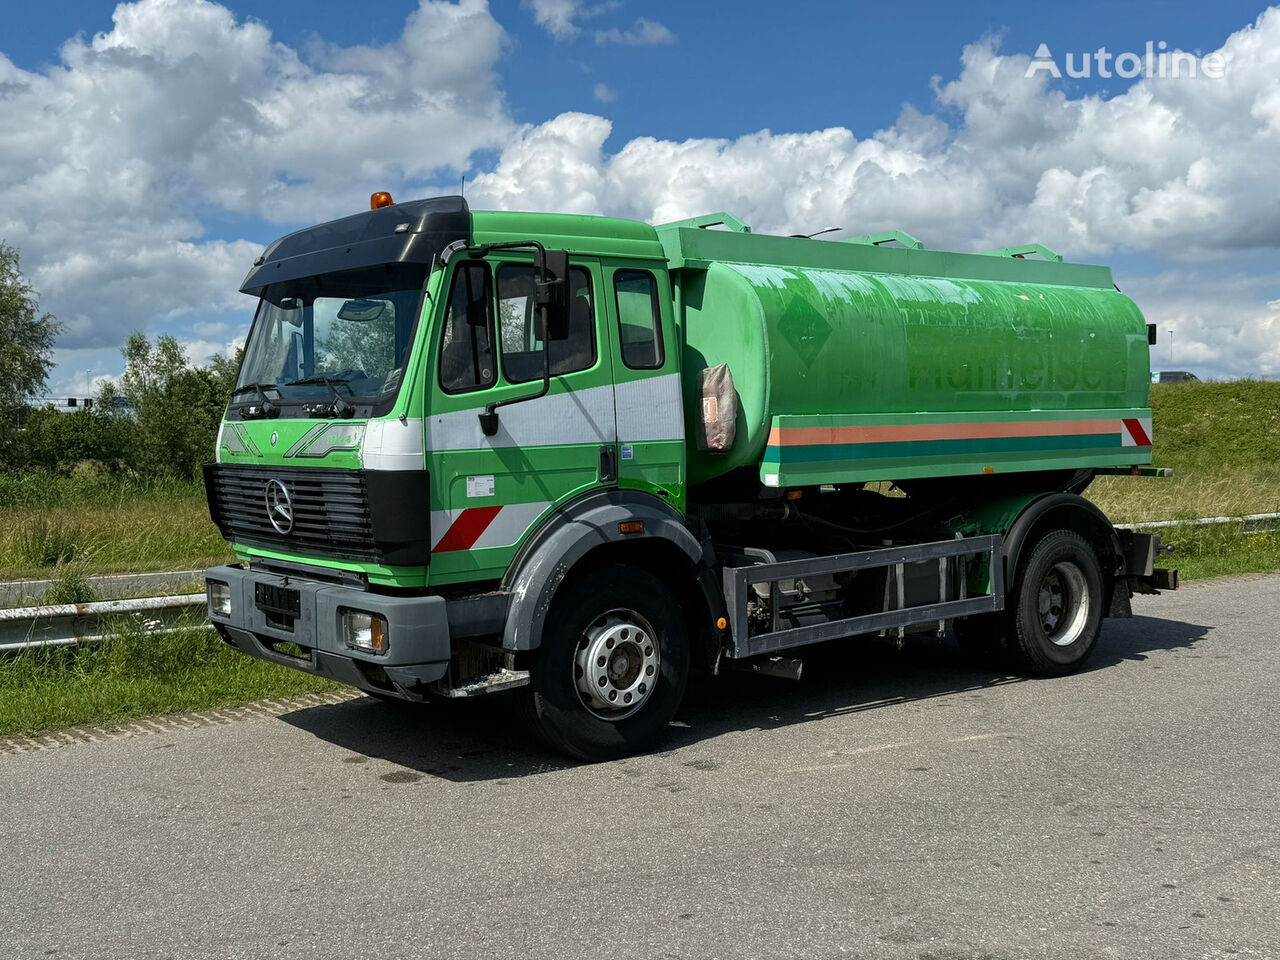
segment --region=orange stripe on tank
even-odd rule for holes
[[[949,424],[901,424],[878,426],[807,427],[772,428],[768,443],[773,446],[787,446],[993,438],[1012,437],[1069,436],[1086,434],[1119,433],[1122,428],[1120,420],[1097,420],[992,422]]]

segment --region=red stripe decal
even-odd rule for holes
[[[456,551],[470,549],[476,541],[484,532],[501,510],[501,505],[466,509],[460,514],[433,549],[433,553]]]
[[[1136,419],[1124,419],[1123,423],[1133,439],[1138,446],[1151,446],[1152,442],[1145,431],[1140,420]]]

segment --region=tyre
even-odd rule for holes
[[[644,570],[609,566],[590,573],[571,586],[554,604],[531,668],[530,685],[519,692],[519,709],[528,726],[550,747],[581,760],[600,761],[629,755],[652,748],[663,738],[683,696],[687,680],[689,656],[688,631],[675,598],[663,582]]]
[[[1008,648],[1017,665],[1027,673],[1045,676],[1064,675],[1080,668],[1096,646],[1103,618],[1103,590],[1101,569],[1094,550],[1082,536],[1069,530],[1052,530],[1044,534],[1034,545],[1019,566],[1015,594],[1009,614]]]

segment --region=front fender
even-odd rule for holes
[[[662,540],[672,543],[696,565],[703,561],[703,547],[685,524],[682,515],[658,497],[637,491],[616,489],[591,494],[554,512],[520,551],[502,584],[510,597],[502,647],[512,650],[532,650],[539,644],[546,617],[558,589],[574,566],[593,549],[611,543]],[[642,521],[643,532],[623,534],[618,527],[623,521]]]

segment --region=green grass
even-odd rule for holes
[[[89,579],[89,572],[81,565],[73,564],[57,568],[52,582],[39,599],[39,604],[48,605],[72,604],[91,602],[99,599]]]
[[[91,471],[70,477],[42,474],[0,475],[0,579],[49,579],[55,581],[36,603],[82,602],[96,599],[87,576],[100,573],[198,568],[228,561],[232,553],[208,518],[202,484],[163,479],[153,481],[105,476]],[[201,709],[337,688],[331,682],[240,654],[225,645],[213,631],[195,626],[172,634],[147,634],[134,627],[97,644],[0,654],[0,735],[34,733],[83,723],[112,724],[141,716]]]
[[[85,723],[112,724],[142,716],[195,710],[338,688],[330,681],[245,656],[227,647],[211,629],[194,627],[169,634],[146,634],[134,628],[97,644],[0,654],[0,735],[29,734]]]
[[[0,580],[53,578],[59,565],[73,561],[94,573],[189,569],[213,565],[231,560],[232,553],[208,517],[203,484],[170,480],[147,481],[98,475],[63,477],[47,474],[27,474],[22,476],[0,475]]]
[[[36,567],[51,567],[69,563],[84,551],[84,545],[87,539],[85,532],[80,526],[51,519],[45,516],[36,516],[17,526],[12,541],[13,550],[18,561]]]
[[[1166,480],[1125,477],[1099,477],[1085,494],[1099,504],[1115,523],[1280,512],[1280,382],[1236,381],[1151,385],[1154,443],[1153,464],[1174,469],[1174,477]]]
[[[1173,478],[1097,477],[1086,493],[1117,523],[1280,512],[1280,382],[1238,381],[1152,385],[1154,465],[1173,468]],[[1164,541],[1175,545],[1175,553],[1161,557],[1160,565],[1176,567],[1184,580],[1280,569],[1280,534],[1241,534],[1237,526],[1225,525],[1208,527],[1178,527],[1159,530]]]
[[[1178,569],[1180,578],[1186,581],[1240,574],[1280,570],[1280,531],[1242,535],[1232,526],[1188,527],[1161,528],[1162,541],[1176,546],[1173,554],[1163,555],[1156,565]]]

